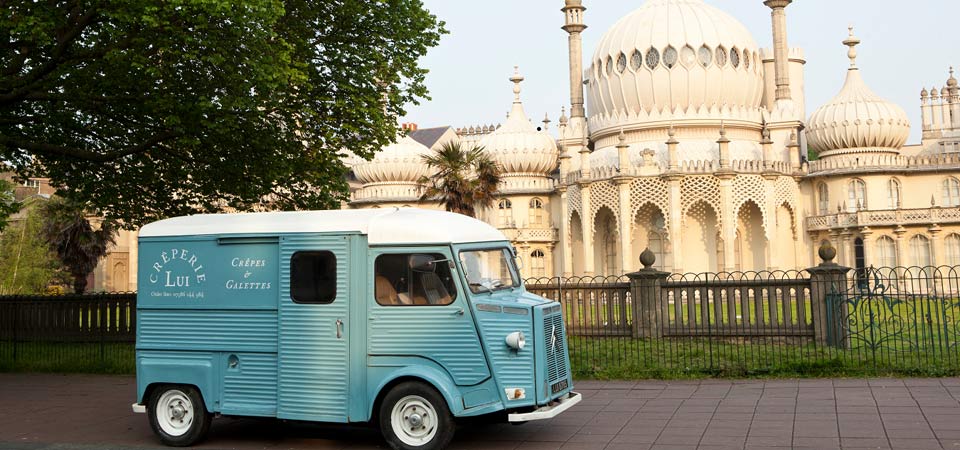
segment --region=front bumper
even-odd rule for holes
[[[582,398],[581,394],[575,392],[571,392],[565,396],[545,406],[539,408],[531,412],[523,413],[510,413],[508,416],[508,422],[523,422],[527,421],[548,419],[553,418],[580,402]]]
[[[146,407],[147,406],[136,403],[135,403],[131,405],[134,413],[140,413],[138,414],[146,413]]]

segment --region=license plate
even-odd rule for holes
[[[551,386],[551,393],[554,394],[558,393],[568,388],[568,382],[567,380],[563,380],[556,383]]]

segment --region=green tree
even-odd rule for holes
[[[348,192],[341,159],[346,149],[366,159],[393,140],[405,105],[426,98],[425,70],[418,67],[418,60],[439,41],[445,26],[417,0],[173,0],[68,0],[0,2],[0,155],[22,176],[45,176],[68,197],[130,228],[161,217],[229,209],[248,210],[266,206],[278,209],[311,209],[336,207]]]
[[[0,295],[27,294],[43,294],[51,285],[62,284],[64,280],[58,261],[41,233],[43,220],[40,209],[45,200],[35,199],[26,200],[19,220],[14,220],[0,237]]]
[[[3,232],[9,223],[10,216],[16,213],[21,209],[22,205],[21,203],[16,201],[14,188],[14,184],[9,181],[4,179],[0,179],[0,232]]]
[[[89,220],[85,208],[73,201],[54,197],[41,207],[43,223],[41,233],[63,267],[72,276],[72,285],[75,293],[82,294],[86,289],[88,275],[94,270],[101,259],[106,256],[108,248],[115,243],[115,229],[111,221],[103,221],[96,230]]]
[[[501,176],[501,169],[484,151],[482,147],[464,148],[459,141],[453,141],[445,144],[433,154],[423,156],[423,161],[434,171],[434,175],[421,178],[420,183],[426,186],[420,200],[429,201],[438,201],[449,211],[476,218],[476,208],[492,206],[497,197],[498,187]]]

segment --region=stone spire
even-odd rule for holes
[[[794,0],[767,0],[763,3],[772,10],[772,19],[774,50],[776,89],[776,100],[791,100],[787,32],[785,8]]]
[[[571,118],[581,118],[585,117],[583,85],[583,72],[582,39],[581,34],[587,27],[584,23],[584,13],[586,9],[582,4],[582,0],[565,0],[565,5],[561,10],[565,15],[565,25],[561,28],[569,34],[568,40],[570,67],[571,111]]]
[[[853,29],[854,29],[852,25],[848,27],[849,35],[847,39],[843,41],[843,45],[850,47],[849,48],[848,53],[848,57],[851,62],[850,66],[850,70],[858,70],[856,63],[857,53],[856,46],[862,42],[854,35]]]

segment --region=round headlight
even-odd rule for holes
[[[511,348],[515,350],[522,350],[525,346],[525,337],[523,333],[519,331],[508,334],[505,340],[507,345]]]

